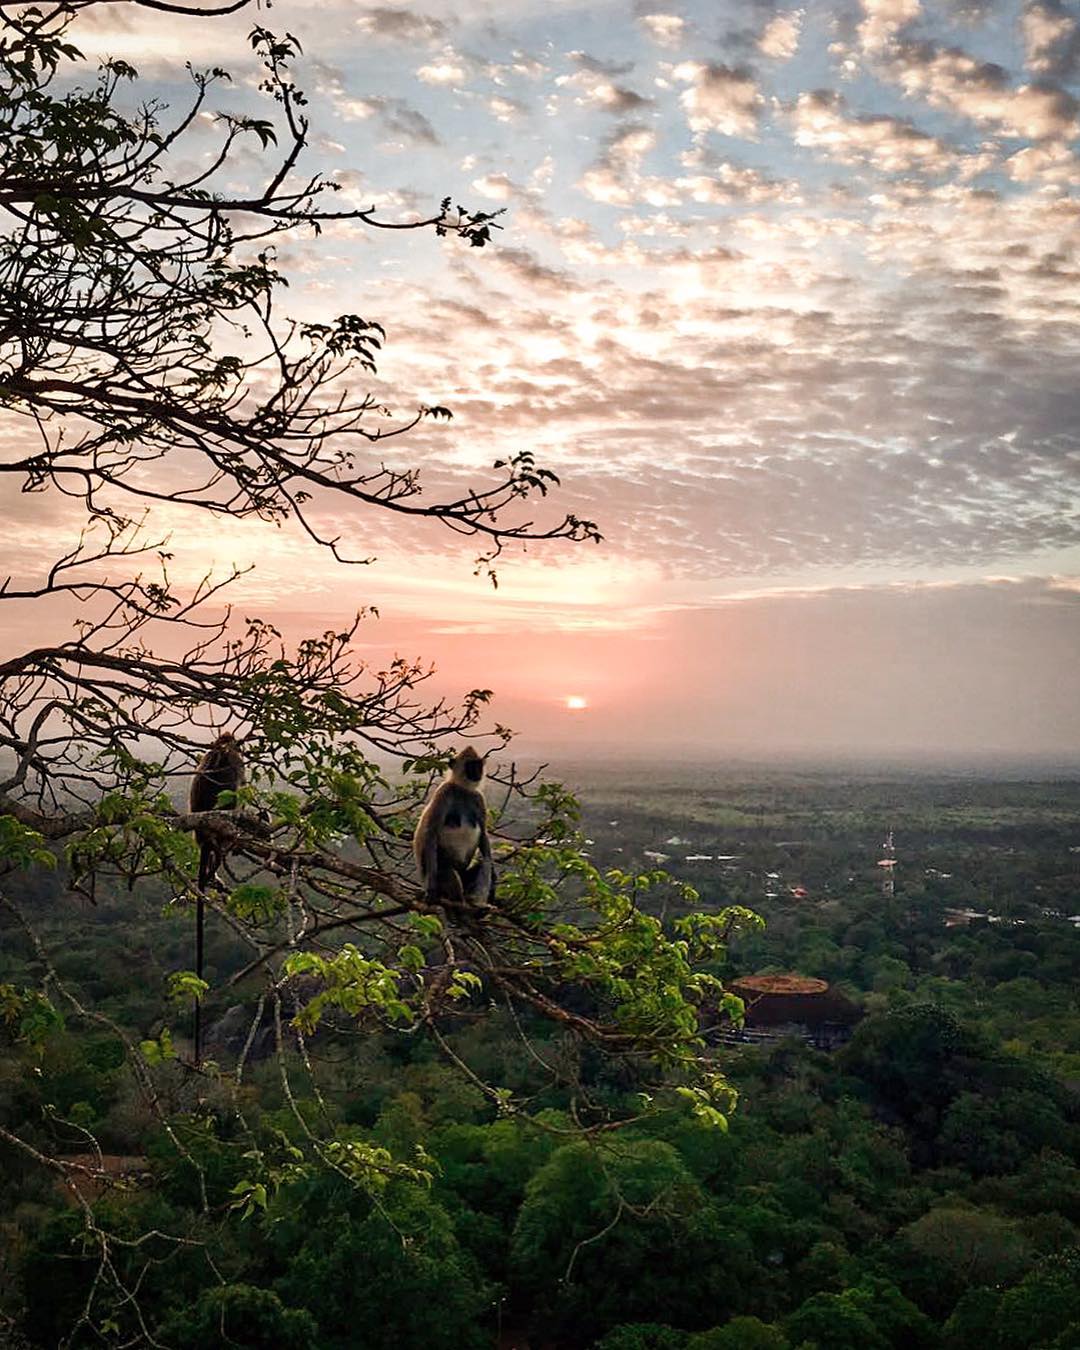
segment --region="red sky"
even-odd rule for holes
[[[675,748],[692,754],[1080,755],[1080,384],[1078,22],[1050,0],[935,6],[912,0],[644,5],[420,0],[415,5],[281,0],[258,19],[300,34],[313,124],[312,161],[342,184],[339,198],[406,219],[450,192],[473,207],[508,208],[495,246],[480,252],[443,239],[330,230],[316,245],[285,239],[279,258],[291,281],[282,310],[306,318],[351,310],[384,322],[390,335],[374,390],[404,416],[420,401],[452,406],[455,422],[426,429],[387,451],[436,482],[480,483],[494,458],[529,447],[563,476],[557,506],[598,519],[605,542],[507,557],[497,593],[471,572],[469,551],[448,535],[369,516],[326,517],[373,567],[341,569],[293,530],[158,511],[153,528],[173,531],[178,579],[256,562],[234,591],[238,611],[275,618],[289,633],[340,625],[358,605],[378,604],[371,651],[430,657],[448,690],[489,685],[499,693],[494,713],[536,746]],[[186,96],[183,59],[228,64],[237,78],[224,100],[245,109],[253,98],[246,15],[217,24],[103,5],[75,30],[88,52],[132,59],[161,98],[177,107]],[[8,484],[0,571],[31,580],[78,531],[76,515],[50,497],[22,497]],[[2,617],[4,645],[67,633],[68,612]],[[217,131],[201,120],[189,156],[210,155]],[[258,169],[252,149],[236,171]],[[184,480],[179,462],[161,480]]]

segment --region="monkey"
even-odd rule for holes
[[[235,791],[244,783],[244,761],[238,742],[231,732],[223,732],[204,753],[195,770],[189,794],[189,810],[193,813],[216,809],[221,793]],[[193,832],[200,847],[196,913],[195,963],[197,976],[202,979],[204,964],[205,891],[217,878],[217,873],[225,858],[220,843],[209,833],[197,829]],[[193,1038],[195,1066],[200,1066],[202,1048],[201,1003],[197,997],[194,1005]]]
[[[492,904],[495,899],[495,877],[487,828],[486,804],[481,785],[484,773],[484,760],[473,747],[467,746],[454,757],[447,775],[424,808],[413,837],[413,850],[429,901],[446,900],[457,902],[484,900]]]
[[[222,792],[236,792],[244,781],[244,763],[239,744],[231,732],[223,732],[204,753],[195,771],[189,795],[189,809],[191,813],[214,810]],[[201,893],[216,879],[217,872],[224,859],[221,848],[212,835],[195,829],[195,833],[200,849],[198,888]]]

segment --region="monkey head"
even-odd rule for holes
[[[462,786],[476,788],[480,783],[483,777],[485,768],[484,759],[472,746],[467,746],[454,757],[451,763],[450,772],[451,779]]]

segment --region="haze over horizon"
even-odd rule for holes
[[[258,563],[235,587],[236,612],[268,617],[290,638],[344,624],[359,605],[380,608],[358,633],[358,652],[377,664],[395,652],[434,661],[439,692],[494,688],[493,717],[521,732],[525,750],[548,743],[597,754],[700,747],[701,755],[1080,761],[1080,8],[1063,0],[864,0],[836,3],[570,2],[417,0],[417,4],[282,0],[257,20],[303,39],[297,79],[311,93],[312,162],[337,181],[343,204],[376,205],[387,220],[427,213],[446,194],[474,209],[507,209],[492,247],[331,226],[321,240],[281,239],[282,310],[306,319],[351,310],[388,328],[375,391],[403,419],[417,403],[448,404],[455,421],[423,427],[379,452],[436,480],[476,484],[494,459],[527,447],[563,477],[550,508],[596,518],[603,544],[540,547],[500,560],[498,591],[473,574],[473,548],[436,527],[358,516],[323,519],[369,567],[343,568],[289,525],[220,523],[169,504],[157,517],[175,532],[177,578]],[[214,107],[251,108],[256,71],[245,37],[252,15],[200,21],[110,5],[80,18],[71,35],[89,56],[129,59],[164,102],[182,108],[190,88],[182,63],[225,65],[235,81],[215,91]],[[82,521],[55,495],[20,496],[7,484],[5,508],[22,526],[0,545],[0,575],[39,574]],[[42,613],[27,607],[0,631],[6,647],[37,640]],[[258,168],[254,141],[237,163],[238,179]],[[70,636],[70,614],[55,610],[56,640]],[[200,123],[208,157],[217,136],[210,115]]]

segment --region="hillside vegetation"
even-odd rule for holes
[[[1075,1087],[1080,1054],[1078,887],[1080,785],[917,780],[705,781],[690,773],[646,802],[604,780],[585,785],[587,849],[598,864],[638,868],[663,852],[667,870],[698,887],[705,912],[745,903],[765,915],[766,927],[734,937],[716,975],[787,970],[830,980],[866,1013],[846,1047],[828,1056],[795,1038],[726,1047],[722,1060],[741,1097],[725,1132],[676,1109],[632,1120],[649,1073],[576,1049],[555,1022],[522,1026],[512,1009],[445,1017],[446,1048],[523,1108],[510,1116],[431,1044],[404,1033],[357,1036],[345,1025],[322,1029],[309,1043],[313,1071],[296,1102],[274,1056],[256,1051],[243,1090],[245,1134],[212,1084],[163,1064],[156,1079],[182,1133],[173,1139],[147,1111],[118,1039],[73,1017],[40,1033],[9,1020],[0,1070],[0,1123],[77,1156],[91,1136],[116,1160],[117,1184],[96,1186],[94,1213],[136,1245],[112,1250],[137,1288],[149,1345],[340,1347],[709,1347],[1067,1350],[1080,1344],[1080,1135]],[[161,1037],[165,978],[186,960],[188,920],[141,890],[103,895],[94,909],[66,895],[55,873],[25,871],[19,896],[57,951],[58,974],[135,1037]],[[55,1176],[4,1149],[3,1314],[32,1345],[100,1344],[85,1326],[70,1342],[98,1266],[80,1215]],[[333,1170],[287,1178],[305,1119],[329,1116],[338,1134],[416,1161],[417,1175],[390,1175],[382,1189],[358,1189]],[[213,927],[207,979],[219,988],[247,957],[235,934]],[[886,822],[897,832],[897,894],[883,897],[876,863]],[[0,982],[24,983],[34,954],[7,930]],[[284,1185],[251,1195],[251,1131]],[[582,1096],[630,1123],[619,1130],[578,1131]],[[670,929],[689,905],[678,891],[646,901]],[[198,1160],[210,1194],[204,1211],[189,1156]],[[576,1054],[575,1074],[551,1075],[551,1064]],[[233,1034],[219,999],[213,1036]]]

